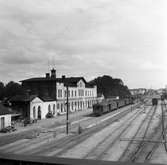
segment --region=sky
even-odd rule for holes
[[[71,76],[84,76],[87,81],[100,76],[109,75],[115,78],[121,78],[126,85],[130,88],[163,88],[167,83],[167,6],[167,0],[87,0],[0,0],[0,81],[6,83],[12,80],[17,82],[24,79],[35,77],[44,76],[53,66],[57,71],[57,78],[62,75]]]

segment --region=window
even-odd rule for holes
[[[36,116],[36,110],[34,105],[33,110],[33,117],[35,120]]]
[[[75,102],[75,110],[77,107],[77,102]]]
[[[75,96],[77,96],[77,91],[75,91]]]
[[[58,97],[60,97],[61,99],[62,95],[62,90],[60,89],[58,89]]]
[[[61,108],[60,107],[59,103],[57,103],[57,109]]]
[[[71,105],[72,106],[71,108],[73,111],[73,101]]]
[[[82,101],[80,101],[80,107],[82,110]]]
[[[48,112],[51,113],[51,107],[49,103],[48,108]]]
[[[73,89],[71,92],[71,97],[73,97]]]
[[[63,112],[63,104],[61,102],[61,112]]]
[[[53,104],[53,116],[55,113],[55,104]]]

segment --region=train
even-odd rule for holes
[[[132,104],[133,104],[133,99],[131,98],[127,98],[123,99],[105,99],[103,100],[99,103],[94,104],[93,107],[93,114],[96,116],[100,116],[104,114],[118,109],[119,108]]]
[[[153,106],[158,105],[158,99],[156,98],[152,98],[152,104]]]

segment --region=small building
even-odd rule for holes
[[[11,126],[11,113],[8,108],[7,108],[0,103],[0,130],[1,130],[6,127]]]
[[[34,119],[38,119],[38,120],[46,118],[46,116],[48,113],[52,113],[54,117],[55,116],[57,115],[56,106],[56,101],[48,97],[41,97],[43,98],[36,96],[38,95],[33,95],[27,96],[29,95],[21,96],[23,95],[18,95],[11,98],[10,101],[12,105],[12,109],[17,112],[21,114],[23,118],[26,118],[34,120]]]

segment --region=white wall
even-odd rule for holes
[[[55,112],[54,116],[58,115],[57,114],[56,101],[49,101],[45,102],[38,98],[35,98],[35,99],[31,101],[30,106],[30,117],[31,119],[38,119],[38,110],[40,106],[41,114],[41,119],[45,119],[46,117],[47,112],[48,114],[48,107],[50,104],[52,114],[53,112],[53,107],[55,103]],[[35,106],[35,118],[34,117],[33,113],[33,109]]]
[[[5,127],[11,126],[11,114],[6,114],[8,115],[0,115],[0,131],[2,129],[1,122],[1,118],[4,117],[5,125]]]
[[[95,86],[92,88],[86,88],[84,83],[83,80],[81,80],[77,83],[77,87],[71,87],[69,86],[70,95],[69,100],[70,105],[69,109],[71,112],[75,112],[76,111],[86,109],[88,108],[88,101],[89,103],[89,108],[93,106],[91,105],[97,101],[97,86]],[[57,96],[58,96],[58,90],[62,89],[62,98],[58,97],[57,98],[57,104],[59,104],[59,109],[56,110],[61,114],[65,114],[66,113],[65,111],[66,107],[65,103],[66,101],[66,97],[64,95],[66,88],[63,83],[57,83]],[[83,89],[84,95],[80,97],[78,91]],[[78,106],[78,101],[84,103],[84,107],[82,104],[82,109],[81,109],[80,102],[79,105],[79,109]],[[72,102],[74,103],[73,110],[72,109]],[[62,112],[61,109],[61,103],[63,106]],[[76,97],[75,95],[75,90],[77,93]],[[77,102],[77,106],[75,106],[75,102]],[[72,95],[72,90],[73,92],[73,98]],[[87,92],[87,95],[84,94],[86,94]],[[88,94],[89,92],[89,96]]]

